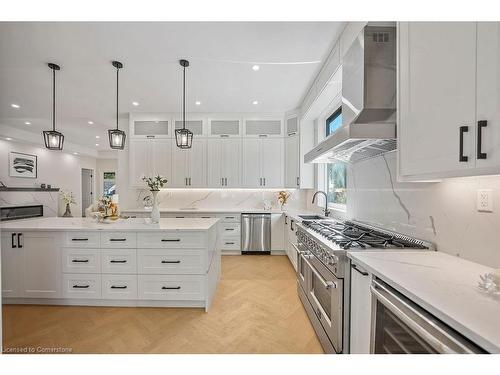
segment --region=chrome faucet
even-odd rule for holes
[[[328,198],[327,194],[323,191],[316,191],[313,196],[312,201],[312,205],[313,203],[314,205],[317,194],[321,193],[322,194],[325,196],[325,204],[324,213],[325,217],[328,217],[330,213],[330,211],[328,208]]]

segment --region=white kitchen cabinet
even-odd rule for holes
[[[153,138],[172,138],[173,131],[172,129],[172,122],[171,115],[163,113],[130,113],[129,119],[130,139],[137,139],[144,138],[142,139]]]
[[[284,143],[283,138],[247,138],[243,140],[243,184],[245,187],[268,188],[276,188],[283,187],[284,173],[283,153]]]
[[[398,134],[400,159],[399,170],[402,177],[433,175],[445,177],[449,174],[460,175],[464,170],[474,167],[475,130],[476,76],[476,24],[469,22],[401,22],[399,26],[399,106],[400,125]],[[468,131],[463,133],[463,154],[466,158],[459,159],[460,129],[464,126],[468,127]]]
[[[299,172],[300,168],[299,151],[299,146],[300,136],[297,134],[285,138],[285,188],[300,188],[300,179]]]
[[[161,139],[152,138],[148,139],[131,139],[129,146],[129,173],[130,185],[136,187],[145,187],[145,183],[142,180],[142,176],[153,176],[160,175],[168,180],[166,187],[172,186],[171,176],[172,174],[172,141],[169,139]]]
[[[245,137],[260,137],[264,136],[269,137],[283,137],[283,120],[280,118],[246,118],[244,121],[244,128],[243,133]]]
[[[271,214],[271,251],[285,251],[284,225],[284,215],[280,214]]]
[[[183,149],[176,147],[174,139],[173,141],[172,164],[172,181],[173,187],[191,187],[195,188],[206,187],[206,150],[207,140],[202,138],[194,138],[193,141],[192,148],[188,149]]]
[[[57,298],[60,294],[61,258],[60,254],[59,239],[57,234],[42,232],[18,232],[14,233],[8,232],[2,234],[2,297],[9,297],[40,298]]]
[[[241,187],[241,139],[237,138],[225,138],[217,139],[207,139],[207,162],[208,184],[209,187]]]
[[[351,303],[350,344],[350,354],[370,354],[371,319],[371,293],[370,288],[372,279],[371,275],[358,265],[353,263],[351,267]]]
[[[284,232],[285,250],[288,257],[291,263],[295,270],[297,270],[297,252],[296,245],[297,247],[296,226],[296,222],[289,215],[285,215],[283,220],[284,226]]]

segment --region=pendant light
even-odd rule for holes
[[[48,131],[43,131],[43,135],[44,139],[45,147],[50,150],[62,150],[64,141],[64,135],[55,129],[56,117],[55,104],[56,106],[56,92],[55,79],[56,71],[60,70],[60,66],[53,63],[49,63],[48,66],[53,72],[53,97],[52,120],[53,126],[52,130]]]
[[[185,82],[185,73],[186,69],[189,65],[189,61],[183,59],[179,61],[180,64],[183,68],[183,124],[183,128],[175,130],[176,143],[178,148],[184,149],[188,149],[192,147],[193,133],[189,130],[185,128],[185,101],[186,97]]]
[[[126,136],[125,132],[119,129],[119,69],[123,68],[123,64],[117,61],[113,61],[112,64],[116,69],[116,129],[108,129],[109,144],[112,149],[118,149],[123,150],[125,146],[125,142]]]

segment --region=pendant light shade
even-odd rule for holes
[[[56,98],[56,94],[55,77],[56,71],[60,70],[60,66],[49,62],[48,67],[53,71],[53,86],[52,91],[53,97],[52,120],[53,126],[52,130],[47,131],[43,131],[43,135],[44,139],[45,147],[50,150],[62,150],[64,142],[64,135],[55,129],[56,115],[55,108]]]
[[[186,121],[185,120],[185,113],[186,115],[185,106],[186,93],[185,82],[185,73],[186,69],[189,65],[189,61],[185,60],[178,61],[183,68],[183,128],[175,130],[176,143],[178,148],[184,149],[188,149],[192,147],[193,133],[189,130],[185,128]]]
[[[119,129],[119,69],[123,68],[123,64],[117,61],[113,61],[112,64],[116,69],[116,129],[108,129],[109,144],[112,149],[116,149],[123,150],[125,146],[125,142],[126,136],[125,132]]]

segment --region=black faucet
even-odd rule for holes
[[[320,193],[324,195],[325,197],[325,204],[324,213],[325,217],[328,217],[330,215],[330,211],[328,208],[328,198],[327,194],[323,191],[316,191],[313,196],[312,200],[312,204],[316,203],[315,202],[316,195]]]

